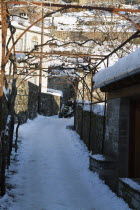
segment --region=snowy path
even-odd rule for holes
[[[83,144],[79,139],[78,135],[73,131],[65,129],[67,124],[68,125],[72,123],[71,119],[48,118],[40,116],[37,118],[21,126],[20,131],[20,138],[22,138],[22,143],[19,152],[19,160],[17,168],[17,173],[9,177],[9,183],[16,184],[15,188],[7,193],[14,195],[11,203],[11,207],[8,207],[8,210],[95,210],[126,210],[130,208],[125,203],[109,190],[107,186],[103,184],[96,174],[94,174],[88,170],[88,153],[85,146]],[[9,197],[6,195],[4,199],[8,201]]]

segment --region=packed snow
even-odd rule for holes
[[[140,49],[139,47],[136,51],[130,54],[129,55],[122,58],[112,66],[109,67],[105,69],[100,70],[94,77],[93,79],[95,83],[95,88],[101,87],[111,83],[115,81],[120,80],[122,78],[129,76],[138,72],[140,72]]]
[[[73,125],[73,118],[69,119],[65,119],[54,117],[47,117],[39,116],[32,121],[29,120],[28,122],[20,127],[19,134],[19,141],[20,139],[18,154],[13,154],[11,167],[7,173],[7,185],[11,186],[4,197],[0,200],[1,210],[7,209],[10,210],[66,210],[94,210],[92,209],[101,210],[129,210],[128,205],[123,200],[119,198],[99,179],[97,174],[89,171],[89,154],[87,149],[78,136],[74,131],[66,129],[66,125]]]

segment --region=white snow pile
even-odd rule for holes
[[[93,113],[99,115],[103,116],[104,114],[104,108],[105,104],[103,103],[100,103],[92,105],[92,112],[95,112]],[[88,111],[89,113],[90,109],[90,104],[86,104],[85,102],[83,110],[86,111]]]
[[[63,97],[63,92],[62,91],[53,89],[47,88],[47,94],[54,95],[58,96]]]
[[[106,159],[103,155],[99,154],[93,154],[95,155],[90,154],[90,158],[91,157],[97,160],[101,161],[105,161]]]
[[[0,201],[0,209],[2,210],[6,209],[11,210],[42,210],[89,210],[93,209],[100,210],[128,210],[129,208],[127,204],[123,200],[119,198],[99,179],[97,174],[89,171],[89,154],[87,149],[78,136],[74,131],[66,129],[66,126],[73,124],[73,119],[67,119],[38,116],[34,121],[29,121],[20,127],[19,136],[21,143],[16,157],[17,161],[14,165],[11,164],[8,174],[7,182],[8,186],[11,186],[7,193]]]
[[[6,132],[4,132],[7,137],[8,135],[9,128],[8,125],[11,119],[11,115],[8,115],[6,122],[5,131]]]
[[[95,88],[103,87],[104,86],[113,82],[121,79],[131,75],[139,72],[140,70],[140,49],[139,47],[136,51],[118,60],[114,65],[107,68],[101,70],[95,75],[93,79],[95,83]]]
[[[103,102],[101,103],[93,104],[92,107],[92,112],[95,114],[102,116],[104,115],[105,103]],[[83,110],[86,111],[90,112],[91,110],[91,108],[90,101],[87,101],[77,100],[77,102],[82,108],[83,106]]]
[[[95,114],[103,116],[104,115],[105,103],[104,102],[102,103],[94,104],[93,107],[93,109],[92,109]]]
[[[3,87],[3,92],[5,96],[6,100],[8,100],[8,96],[10,92],[10,90],[8,89],[5,88],[7,87]]]

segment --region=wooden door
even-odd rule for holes
[[[129,154],[129,176],[133,178],[140,178],[140,100],[136,100],[131,103],[130,117],[130,137]]]

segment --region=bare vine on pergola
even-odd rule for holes
[[[56,40],[57,41],[59,40],[55,39],[51,39],[53,40],[49,40],[45,43],[43,43],[43,46],[48,45],[54,45],[58,47],[71,45],[72,44],[82,46],[86,43],[93,41],[94,42],[93,38],[92,40],[87,40],[84,42],[69,42],[61,44],[57,44]],[[93,70],[95,70],[94,73],[97,71],[97,68],[94,68],[99,66],[99,64],[103,63],[112,53],[113,55],[112,51],[110,55],[104,56],[104,57],[96,66],[96,63],[92,64],[94,63],[88,62],[90,61],[86,58],[82,58],[87,62],[87,65],[86,66],[82,66],[81,64],[81,68],[83,69],[84,72],[84,69],[88,70],[90,74]],[[30,50],[32,51],[27,54],[28,57],[27,58],[20,61],[21,62],[25,62],[29,61],[29,58],[34,58],[35,60],[35,53],[33,57],[32,55],[33,55],[32,53],[38,49],[42,45],[36,45],[34,49]],[[59,66],[53,67],[52,65],[53,70],[54,68],[65,69],[65,70],[68,69],[70,70],[71,69],[67,67],[63,67],[63,61],[61,66]],[[77,66],[75,66],[75,71],[79,72],[78,71],[78,67],[80,67],[79,62]],[[136,32],[137,35],[133,36],[131,37],[136,38],[140,37],[138,35],[140,33]],[[114,54],[115,52],[116,54],[117,50],[114,50]],[[123,46],[127,43],[128,43],[128,39],[127,41],[124,45],[121,46]],[[119,46],[118,50],[121,48]],[[99,45],[102,43],[98,43]],[[73,69],[74,71],[74,68],[70,68]],[[61,56],[58,57],[61,58]],[[70,64],[75,64],[73,63],[72,63]],[[88,75],[88,73],[85,74]],[[131,38],[130,40],[132,40]],[[97,45],[97,42],[96,43]]]
[[[27,62],[27,64],[30,59],[36,59],[34,54],[34,56],[32,56],[32,53],[38,49],[39,48],[46,45],[51,45],[57,47],[62,47],[70,45],[76,45],[81,47],[82,46],[87,43],[92,41],[94,44],[99,45],[101,46],[106,40],[107,42],[107,36],[105,36],[103,40],[101,41],[103,42],[96,41],[98,40],[90,39],[85,41],[80,43],[81,42],[70,42],[58,44],[59,40],[54,39],[50,40],[45,43],[44,43],[41,45],[39,45],[35,46],[35,47],[32,51],[27,54],[27,58],[19,62]],[[99,63],[93,66],[93,68],[91,68],[91,61],[89,66],[89,63],[86,68],[88,68],[90,73],[94,71],[94,74],[97,70],[97,67],[107,59],[114,53],[117,53],[117,50],[118,50],[125,45],[128,41],[127,39],[127,42],[125,42],[126,43],[122,45],[116,50],[116,47],[113,47],[114,49],[112,54],[112,52],[104,57]],[[83,82],[84,87],[85,86],[87,86],[87,84],[85,84],[85,76],[89,74],[87,72],[86,75],[83,77],[79,79]],[[130,21],[135,27],[136,25],[136,28],[138,28],[137,24],[136,24],[131,20],[129,18],[125,18],[125,19]],[[135,35],[134,34],[133,38],[138,38],[139,36],[139,32],[140,31],[136,32],[137,36]],[[111,41],[112,43],[112,47],[114,41],[117,40],[117,37],[116,37],[109,41]],[[62,69],[62,66],[59,67]],[[82,65],[83,69],[85,68]],[[90,91],[92,90],[89,90],[90,94],[91,93]],[[131,39],[129,39],[129,40],[133,40]],[[69,74],[66,75],[69,76]],[[29,74],[28,77],[30,74],[29,72]],[[124,17],[123,15],[122,17]],[[113,42],[112,41],[113,39]],[[66,67],[65,68],[66,70]],[[88,87],[87,88],[88,90]]]
[[[100,10],[107,11],[111,13],[114,13],[118,15],[122,15],[118,12],[124,11],[133,12],[140,12],[140,10],[121,9],[110,8],[96,7],[85,6],[73,5],[68,5],[54,4],[50,4],[50,5],[46,3],[37,3],[33,2],[33,4],[41,6],[59,7],[61,7],[61,9],[59,9],[50,13],[45,15],[37,20],[28,27],[17,39],[14,43],[14,46],[24,34],[27,31],[34,25],[41,21],[43,19],[50,16],[51,15],[56,13],[59,12],[63,11],[64,9],[75,8],[89,9],[93,10],[91,9]],[[140,27],[134,22],[129,18],[127,18],[127,17],[123,15],[123,17],[132,23],[139,31]],[[7,55],[5,59],[5,62],[7,62],[9,56],[13,48],[13,46],[12,46]],[[13,1],[9,2],[12,4],[17,4],[16,0],[15,2],[13,2],[15,1],[11,2]],[[26,5],[27,5],[26,1],[21,3]],[[18,2],[19,5],[20,3],[21,2]]]
[[[28,27],[18,38],[14,43],[14,46],[23,35],[26,31],[27,31],[34,25],[42,20],[42,18],[45,18],[51,15],[57,13],[55,12],[60,12],[64,10],[62,9],[77,8],[82,8],[78,5],[77,7],[77,5],[73,7],[73,5],[68,5],[55,4],[51,5],[45,4],[34,3],[34,5],[37,5],[42,6],[42,5],[46,6],[57,7],[61,7],[61,8],[55,11],[50,12],[50,13],[45,15],[37,20]],[[82,7],[84,9],[94,9],[98,11],[99,13],[99,9],[101,11],[107,11],[111,13],[114,13],[118,15],[123,17],[125,19],[129,21],[138,29],[140,27],[135,23],[131,20],[131,19],[126,16],[122,16],[119,12],[123,11],[134,12],[134,11],[129,9],[125,10],[123,9],[107,8],[99,7],[101,8],[95,7],[90,7],[84,6],[84,8]],[[62,46],[66,46],[70,44],[76,44],[80,46],[81,46],[90,41],[92,41],[97,44],[102,45],[96,40],[87,40],[84,42],[83,43],[71,42],[60,44],[52,42],[56,40],[54,39],[55,40],[50,40],[45,43],[42,44],[44,45],[40,45],[36,46],[36,48],[41,47],[50,43],[51,41],[51,44],[59,47]],[[6,61],[11,52],[13,48],[12,46],[10,50],[9,49],[6,57]],[[27,61],[29,58],[33,58],[34,57],[29,54],[28,55]],[[17,3],[15,2],[10,2],[15,4]],[[106,36],[104,40],[105,42],[106,38]],[[26,4],[25,1],[24,4]],[[139,12],[138,9],[137,12]],[[33,48],[33,50],[32,53],[34,50]],[[103,61],[104,63],[104,58]],[[136,10],[135,11],[136,13]]]

